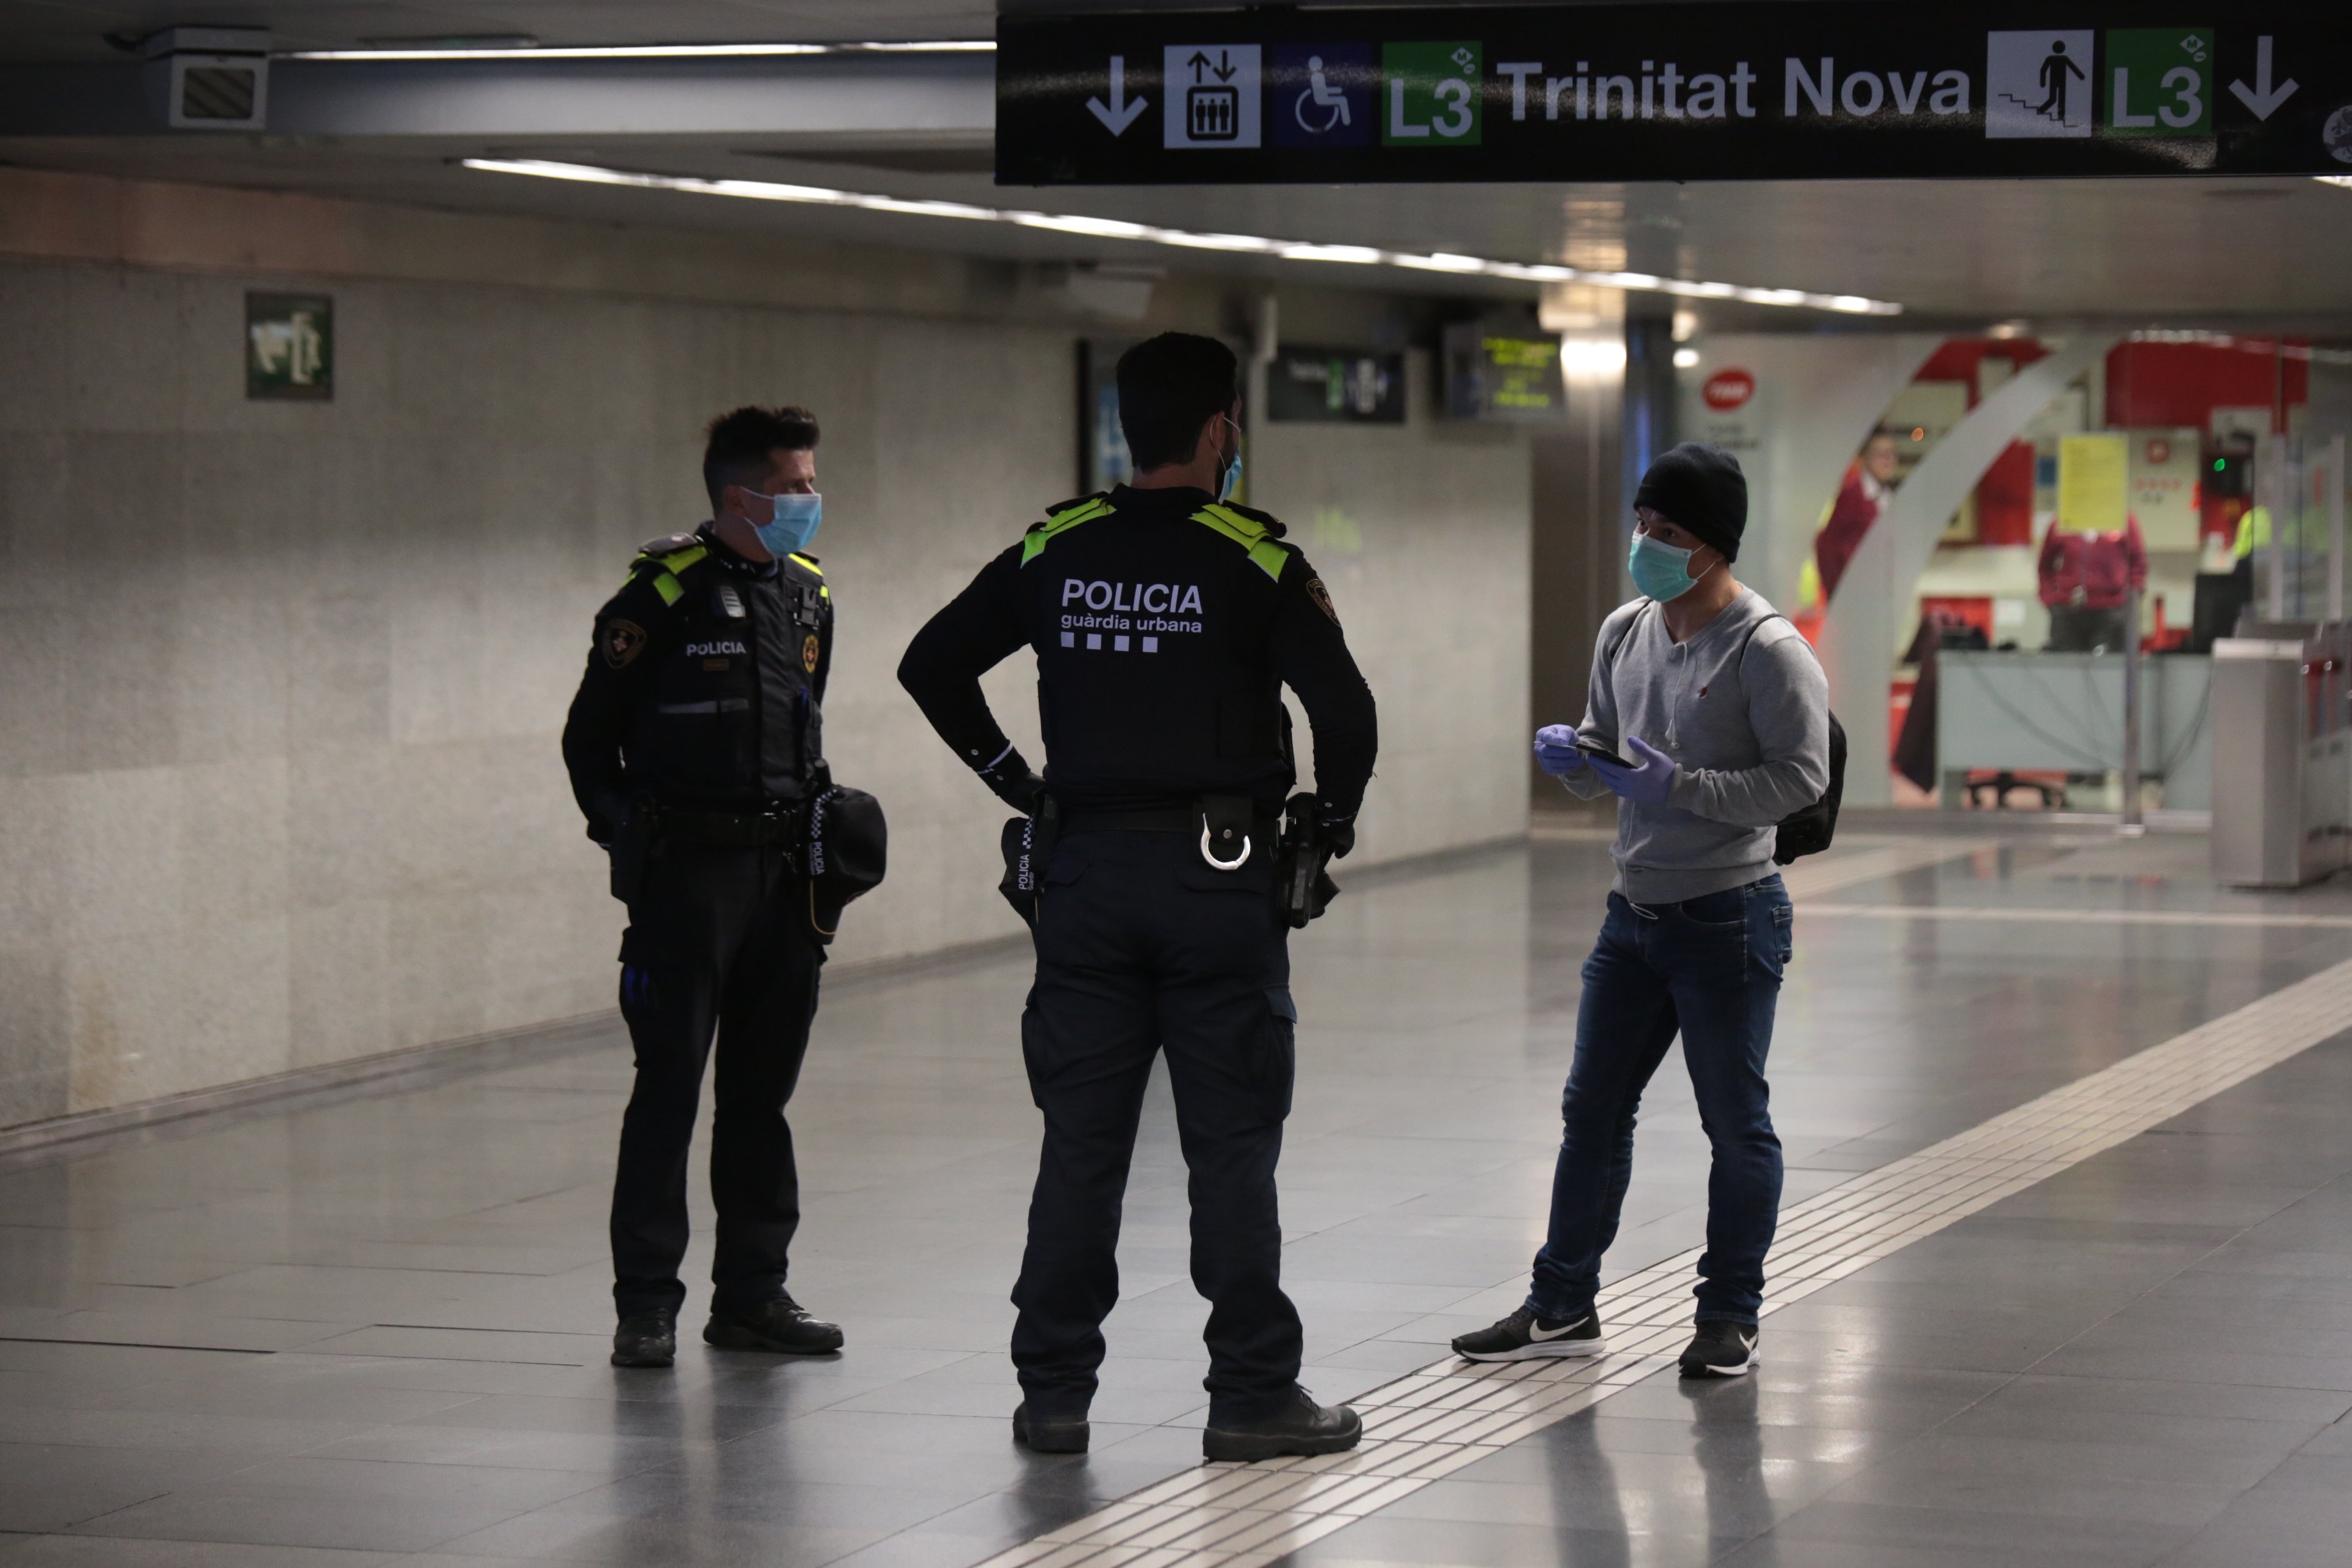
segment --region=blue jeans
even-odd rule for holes
[[[1564,1133],[1558,1159],[1547,1242],[1536,1258],[1528,1305],[1548,1321],[1582,1317],[1594,1304],[1602,1257],[1614,1238],[1629,1182],[1639,1099],[1678,1032],[1711,1152],[1706,1251],[1698,1265],[1697,1319],[1755,1325],[1762,1297],[1764,1259],[1773,1238],[1782,1180],[1781,1149],[1769,1120],[1765,1065],[1783,967],[1790,954],[1791,906],[1776,873],[1746,886],[1667,905],[1639,906],[1612,891],[1599,942],[1584,965],[1576,1047],[1563,1098]]]

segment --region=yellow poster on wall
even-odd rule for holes
[[[2057,524],[2074,532],[2107,532],[2122,531],[2126,519],[2128,474],[2128,439],[2122,434],[2064,435],[2060,440]]]

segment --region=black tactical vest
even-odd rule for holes
[[[1024,537],[1019,570],[1024,622],[1037,657],[1047,779],[1059,795],[1077,803],[1154,805],[1207,793],[1252,794],[1278,804],[1294,781],[1288,720],[1270,653],[1271,628],[1283,574],[1298,568],[1274,520],[1230,505],[1123,490],[1118,504],[1101,495],[1058,508]]]
[[[670,611],[642,656],[652,667],[623,746],[631,784],[669,805],[739,808],[801,799],[823,759],[822,717],[816,684],[831,628],[829,592],[814,561],[793,555],[768,575],[739,568],[698,539],[671,539],[651,545],[632,565],[633,574],[651,586]]]

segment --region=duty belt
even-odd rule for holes
[[[752,847],[779,845],[797,845],[805,837],[805,807],[798,803],[777,803],[761,811],[739,813],[658,806],[654,811],[656,835],[673,842],[712,847]]]
[[[1118,830],[1196,834],[1202,861],[1220,872],[1238,871],[1262,846],[1272,849],[1282,808],[1241,794],[1202,795],[1186,805],[1124,810],[1072,810],[1065,825],[1065,831]]]
[[[1194,804],[1129,809],[1096,809],[1082,807],[1064,807],[1062,828],[1063,833],[1106,830],[1180,833],[1197,833],[1201,822],[1199,807]],[[1260,803],[1254,815],[1257,822],[1265,826],[1280,822],[1281,807]]]

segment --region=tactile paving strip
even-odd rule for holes
[[[1807,903],[1802,910],[1807,918],[1859,918],[1895,921],[1924,920],[1985,922],[2000,924],[2051,923],[2078,926],[2105,924],[2189,927],[2198,929],[2352,929],[2352,916],[2304,914],[2289,910],[2214,910],[1852,904]]]
[[[1601,1293],[1600,1307],[1612,1351],[1601,1359],[1477,1364],[1448,1357],[1352,1400],[1366,1420],[1365,1440],[1352,1454],[1238,1465],[1207,1465],[1146,1489],[989,1560],[982,1568],[1258,1568],[1670,1366],[1687,1334],[1696,1248],[1638,1272]],[[1784,1210],[1770,1262],[1768,1314],[1997,1202],[2128,1139],[2352,1026],[2352,962],[2344,963],[1924,1150]]]

